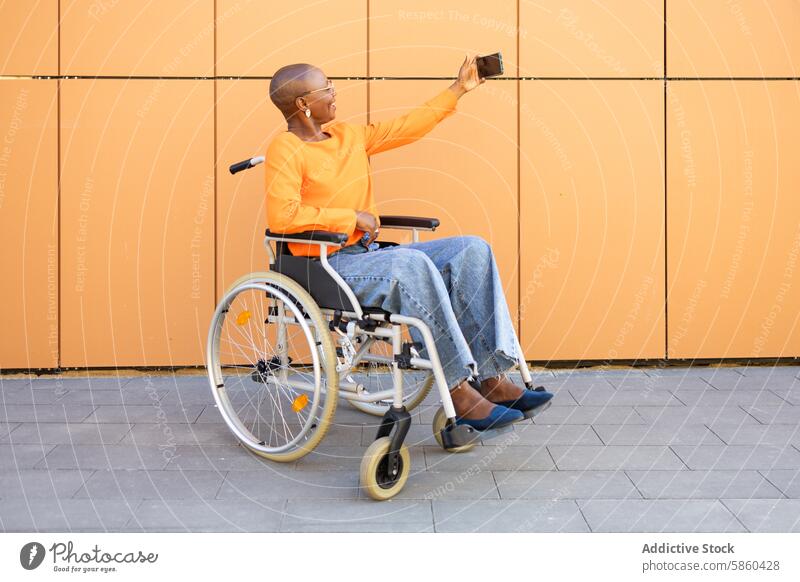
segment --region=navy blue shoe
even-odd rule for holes
[[[481,419],[469,419],[461,418],[457,416],[455,421],[457,425],[467,425],[479,431],[499,428],[519,421],[524,419],[524,414],[518,410],[511,409],[497,403],[488,416]]]
[[[546,391],[539,391],[531,389],[524,389],[521,395],[515,400],[504,401],[496,403],[501,406],[522,412],[525,418],[529,418],[549,407],[550,400],[553,398],[553,394]]]

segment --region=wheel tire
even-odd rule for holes
[[[407,447],[402,445],[399,452],[399,473],[394,479],[387,479],[387,457],[391,444],[391,437],[383,437],[374,441],[367,449],[362,459],[360,467],[360,483],[369,497],[379,501],[390,499],[402,490],[410,474],[410,455]]]
[[[338,374],[336,370],[336,353],[326,320],[313,298],[297,283],[286,276],[273,272],[258,272],[243,276],[228,288],[216,310],[210,326],[207,346],[206,361],[211,387],[218,408],[226,423],[244,447],[256,455],[278,462],[291,462],[311,452],[325,436],[335,412],[338,398]],[[315,344],[309,346],[312,351],[317,347],[320,382],[324,387],[318,387],[311,408],[312,412],[318,408],[316,400],[324,397],[324,405],[311,425],[312,434],[286,450],[278,452],[257,437],[246,427],[244,421],[239,417],[224,388],[223,371],[220,361],[220,331],[225,322],[227,310],[239,294],[249,289],[270,293],[270,289],[277,290],[300,306],[282,302],[286,306],[287,312],[300,309],[314,324],[310,329]],[[227,298],[228,306],[223,310],[223,304]],[[315,329],[323,330],[320,334],[314,333]],[[289,393],[279,386],[278,391]],[[305,340],[310,341],[307,334]],[[303,434],[310,430],[306,428]]]
[[[467,445],[446,449],[444,446],[441,435],[441,431],[446,425],[447,418],[443,407],[439,407],[434,416],[432,423],[433,434],[438,444],[446,451],[452,453],[458,453],[467,452],[473,449],[477,443],[472,443]]]

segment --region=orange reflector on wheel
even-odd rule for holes
[[[248,322],[252,315],[250,311],[244,310],[246,311],[243,311],[238,315],[236,319],[236,323],[241,326]]]
[[[305,394],[301,394],[295,398],[292,404],[292,410],[297,413],[301,411],[308,403],[308,396]]]

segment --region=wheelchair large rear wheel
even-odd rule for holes
[[[207,348],[207,369],[216,404],[225,422],[242,444],[256,454],[275,461],[290,462],[310,452],[324,437],[336,408],[338,392],[335,349],[326,320],[310,295],[294,281],[279,273],[263,272],[242,277],[229,288],[218,305],[210,326]]]

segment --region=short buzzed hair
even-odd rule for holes
[[[308,78],[319,69],[312,65],[305,63],[298,63],[285,66],[275,72],[270,83],[269,91],[270,99],[286,118],[297,112],[294,102],[296,98],[306,91]]]

